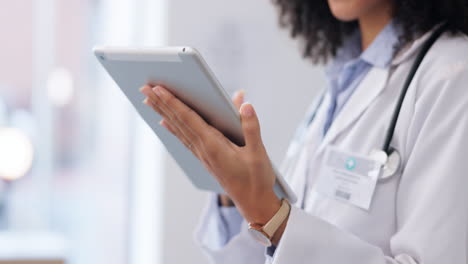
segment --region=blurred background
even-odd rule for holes
[[[136,114],[127,100],[93,57],[92,48],[97,44],[131,46],[189,45],[199,49],[228,93],[245,88],[248,100],[255,105],[261,119],[264,141],[274,163],[279,166],[292,135],[305,110],[324,85],[323,69],[301,59],[300,46],[278,27],[277,9],[267,0],[244,0],[230,1],[208,0],[17,0],[3,2],[0,15],[0,263],[111,263],[115,264],[204,263],[208,262],[195,243],[192,235],[208,197],[207,193],[196,190],[163,148],[158,140]]]

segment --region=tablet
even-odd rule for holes
[[[200,115],[211,125],[216,128],[233,142],[239,145],[244,145],[244,141],[239,114],[228,95],[217,80],[198,51],[190,47],[133,48],[95,47],[94,52],[98,60],[117,84],[144,120],[161,140],[163,144],[194,185],[200,189],[220,193],[224,193],[223,189],[215,179],[205,168],[201,162],[174,136],[158,124],[163,118],[142,102],[145,97],[138,89],[148,83],[163,85],[177,97]],[[277,196],[295,202],[296,198],[292,191],[275,168],[277,178],[275,188]]]

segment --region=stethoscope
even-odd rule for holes
[[[395,107],[389,127],[387,131],[382,149],[376,149],[370,152],[370,156],[383,165],[383,168],[379,180],[384,180],[396,174],[400,167],[402,162],[400,153],[395,149],[390,146],[391,141],[392,141],[397,123],[406,94],[411,83],[416,73],[426,54],[435,42],[447,28],[447,23],[445,23],[437,28],[423,44],[408,74],[403,86],[402,90]],[[315,119],[316,114],[322,103],[325,96],[323,95],[319,101],[311,115],[308,119],[307,126]]]

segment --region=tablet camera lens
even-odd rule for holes
[[[100,55],[99,57],[101,60],[105,60],[105,59],[104,55]]]
[[[186,48],[183,48],[183,52],[185,52]]]

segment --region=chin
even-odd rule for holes
[[[346,22],[351,21],[358,19],[360,12],[359,4],[355,3],[360,1],[352,0],[328,0],[328,3],[333,16],[339,20],[344,21]]]
[[[336,18],[341,21],[346,22],[354,21],[358,19],[358,17],[351,14],[343,13],[338,13],[332,12],[335,18]]]
[[[345,21],[351,21],[356,20],[362,15],[380,3],[386,2],[383,0],[327,0],[332,13],[338,20]]]

